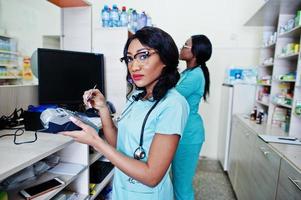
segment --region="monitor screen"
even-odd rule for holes
[[[70,105],[82,104],[82,96],[85,91],[92,88],[96,85],[99,90],[105,95],[104,66],[104,61],[103,54],[99,54],[82,52],[48,49],[43,49],[39,48],[37,52],[38,76],[39,80],[39,104],[45,104]]]

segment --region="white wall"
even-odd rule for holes
[[[43,47],[43,35],[60,35],[61,31],[60,18],[60,9],[56,6],[50,3],[45,0],[0,0],[0,28],[4,29],[7,32],[8,36],[14,37],[18,39],[18,48],[19,52],[23,55],[31,56],[34,51],[39,47]]]
[[[226,68],[231,65],[248,66],[258,64],[258,47],[260,44],[260,28],[248,27],[242,26],[246,21],[265,1],[259,0],[246,0],[242,1],[238,0],[173,0],[108,0],[104,1],[94,0],[90,0],[97,9],[93,9],[95,13],[93,14],[99,16],[101,9],[105,3],[111,6],[115,3],[119,6],[124,6],[136,8],[140,12],[144,10],[151,15],[154,24],[168,32],[175,40],[179,47],[183,44],[188,37],[195,34],[206,34],[211,40],[213,44],[213,56],[207,64],[211,74],[211,89],[209,103],[201,104],[200,111],[204,119],[206,131],[206,140],[202,150],[201,155],[216,159],[217,157],[217,144],[220,103],[222,101],[221,92],[221,86]],[[59,10],[56,6],[50,4],[45,1],[37,0],[0,0],[0,27],[7,28],[10,34],[20,38],[20,49],[25,53],[29,53],[36,47],[42,45],[41,35],[54,35],[59,34],[60,23]],[[184,69],[185,63],[181,62],[180,68]],[[100,17],[92,23],[99,23]]]
[[[220,104],[222,102],[221,91],[221,86],[226,68],[233,65],[244,66],[256,65],[258,62],[258,48],[260,44],[261,28],[245,27],[243,25],[247,20],[265,1],[259,0],[217,0],[213,1],[207,0],[151,0],[108,0],[104,1],[94,0],[90,0],[94,7],[94,15],[98,16],[98,20],[94,20],[94,25],[100,22],[100,11],[104,4],[111,6],[116,3],[120,7],[124,5],[128,8],[132,7],[138,10],[138,12],[144,11],[151,15],[153,23],[157,26],[168,32],[174,39],[180,48],[191,35],[198,34],[205,34],[211,39],[213,46],[213,56],[207,64],[211,74],[211,88],[209,102],[201,105],[200,111],[204,119],[206,131],[206,140],[201,153],[202,156],[206,156],[210,158],[217,159],[217,144]],[[185,68],[185,63],[181,62],[180,65],[181,69]]]

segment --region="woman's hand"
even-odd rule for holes
[[[90,108],[92,108],[92,107],[98,110],[99,110],[104,107],[106,107],[106,100],[103,94],[97,89],[92,89],[85,91],[85,92],[83,96],[83,100],[84,104]]]
[[[70,131],[62,132],[63,135],[72,137],[75,141],[82,143],[87,144],[94,147],[97,142],[102,140],[99,136],[95,129],[91,127],[77,119],[73,117],[70,117],[70,119],[73,123],[83,129],[79,131]]]

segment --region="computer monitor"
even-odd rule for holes
[[[92,88],[96,85],[99,90],[105,95],[104,64],[104,59],[103,54],[70,51],[38,48],[37,53],[37,57],[38,71],[39,85],[38,89],[39,93],[39,104],[55,104],[60,106],[64,106],[73,110],[83,103],[82,96],[85,91]]]

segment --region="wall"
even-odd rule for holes
[[[21,54],[31,56],[34,51],[39,47],[42,47],[43,43],[43,35],[60,35],[61,30],[60,19],[60,9],[56,6],[50,3],[45,0],[4,0],[0,0],[0,28],[4,29],[7,32],[8,36],[18,38],[18,49]]]
[[[180,48],[188,37],[194,34],[206,34],[211,40],[213,44],[213,56],[207,64],[211,74],[211,89],[209,102],[201,105],[200,111],[204,119],[206,131],[206,140],[202,150],[201,155],[216,159],[217,157],[217,144],[220,103],[222,103],[221,90],[221,86],[226,68],[232,65],[247,66],[258,64],[258,48],[261,42],[259,37],[261,29],[252,27],[252,28],[242,26],[246,21],[265,1],[259,0],[217,0],[213,1],[205,0],[187,0],[183,1],[167,0],[114,0],[116,1],[108,0],[104,1],[94,0],[89,1],[93,3],[94,9],[94,15],[99,16],[93,21],[94,25],[98,23],[101,8],[105,3],[111,6],[115,3],[119,6],[123,5],[135,8],[140,12],[144,10],[151,15],[154,24],[170,33]],[[36,0],[0,0],[0,23],[0,27],[7,28],[10,34],[20,38],[20,50],[29,53],[36,47],[42,44],[41,35],[57,35],[59,32],[60,21],[58,8],[44,1]],[[181,62],[180,66],[181,70],[185,67],[185,63]]]
[[[104,4],[111,6],[116,3],[119,7],[124,5],[128,8],[132,7],[138,10],[138,12],[145,11],[151,16],[154,24],[168,32],[174,39],[180,48],[190,36],[194,34],[205,34],[211,39],[213,46],[213,56],[207,64],[211,74],[211,88],[209,102],[200,106],[200,112],[204,119],[206,131],[206,140],[200,155],[215,159],[217,158],[217,144],[220,104],[222,103],[221,90],[221,85],[223,81],[225,69],[230,66],[250,66],[258,64],[259,57],[258,52],[258,48],[261,42],[260,34],[261,28],[245,27],[243,25],[247,20],[265,1],[259,0],[217,0],[213,1],[205,0],[187,0],[183,1],[161,0],[154,0],[150,1],[146,0],[114,0],[116,1],[108,0],[104,1],[90,0],[94,7],[93,11],[94,17],[94,26],[99,26],[100,16],[100,11]],[[180,67],[181,70],[185,68],[185,63],[181,62]]]

